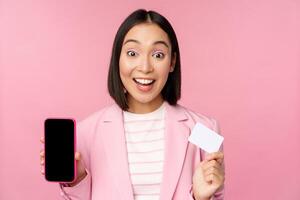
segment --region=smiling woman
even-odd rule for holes
[[[146,113],[157,109],[163,103],[163,99],[161,92],[167,81],[169,73],[173,72],[176,59],[172,54],[170,47],[171,45],[169,41],[168,36],[158,25],[149,22],[147,23],[143,23],[135,26],[126,34],[124,43],[122,48],[119,65],[120,71],[120,76],[124,87],[127,91],[127,97],[129,109],[128,111],[138,113]],[[136,39],[129,39],[134,38]]]
[[[65,199],[83,200],[98,199],[113,200],[117,199],[132,200],[193,200],[204,200],[213,199],[220,200],[224,198],[224,156],[222,150],[210,154],[206,154],[196,146],[188,142],[188,138],[196,123],[200,123],[216,132],[220,132],[216,120],[207,116],[192,111],[178,104],[181,93],[181,72],[179,48],[175,32],[168,20],[157,12],[140,9],[129,15],[121,25],[115,37],[108,76],[108,91],[116,103],[99,110],[77,124],[77,174],[78,179],[69,184],[60,184],[62,195]]]
[[[174,30],[166,18],[153,11],[139,10],[131,14],[120,26],[114,41],[108,79],[108,87],[110,95],[123,110],[131,109],[131,111],[136,109],[129,106],[133,100],[131,96],[144,96],[153,100],[153,96],[158,97],[145,107],[139,106],[143,109],[147,109],[141,112],[148,112],[158,107],[159,103],[159,98],[165,100],[172,105],[175,105],[180,97],[181,77],[180,56],[177,38]],[[133,81],[137,82],[136,78],[147,80],[152,78],[154,81],[153,86],[147,86],[138,84],[136,87],[145,93],[123,93],[124,89],[132,91],[133,87],[122,82],[126,80],[128,84]],[[129,69],[133,69],[130,80],[124,78]],[[159,74],[160,72],[165,74],[158,80],[154,80],[152,76]],[[147,70],[156,70],[154,74],[149,74]],[[146,71],[146,75],[141,74],[141,70]],[[166,73],[166,71],[174,73]]]

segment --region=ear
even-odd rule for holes
[[[173,72],[175,67],[176,61],[176,53],[175,51],[172,57],[170,68],[170,72]]]

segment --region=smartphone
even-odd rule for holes
[[[47,118],[44,122],[44,135],[45,143],[44,141],[45,159],[45,177],[47,181],[63,183],[68,183],[73,182],[76,178],[76,163],[75,159],[76,145],[76,120],[69,118]]]

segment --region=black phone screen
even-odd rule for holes
[[[50,181],[59,182],[72,182],[75,178],[75,128],[75,120],[71,119],[46,119],[44,124],[45,130],[45,176],[46,180]]]

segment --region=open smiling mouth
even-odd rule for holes
[[[138,84],[148,86],[148,85],[152,85],[155,81],[156,80],[146,79],[137,79],[133,78],[134,82],[136,82]]]
[[[137,78],[133,78],[133,79],[137,86],[137,89],[142,92],[147,92],[151,90],[155,81],[154,79],[145,79]]]

